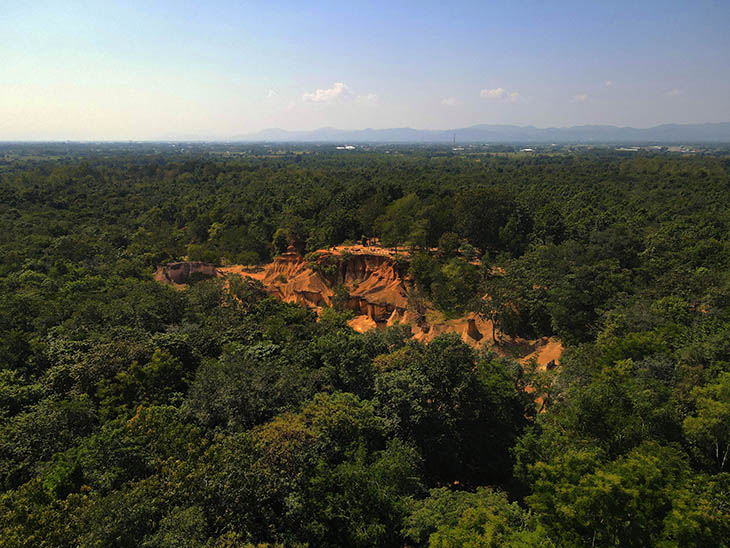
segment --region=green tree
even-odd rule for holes
[[[619,546],[623,547],[660,545],[667,535],[664,528],[676,505],[689,503],[682,491],[691,474],[685,458],[675,449],[648,443],[613,462],[604,463],[599,452],[589,449],[565,452],[548,463],[537,463],[532,469],[534,481],[533,492],[526,500],[559,544],[574,546]]]
[[[730,466],[729,460],[730,452],[730,372],[724,372],[719,375],[716,382],[700,387],[695,387],[692,391],[692,396],[696,409],[696,416],[687,417],[683,424],[684,431],[693,444],[700,456],[705,460],[713,463],[717,471],[721,472]]]
[[[445,259],[451,259],[457,255],[460,245],[460,240],[458,234],[451,232],[445,232],[440,237],[438,241],[438,253]]]
[[[394,247],[407,242],[413,231],[415,222],[421,214],[422,208],[420,200],[416,194],[409,194],[395,201],[387,206],[384,214],[376,220],[376,224],[379,228],[379,232],[382,242],[385,246]],[[421,241],[420,228],[418,228],[419,234],[416,238],[419,242]]]
[[[423,455],[426,478],[430,483],[459,481],[464,484],[499,483],[509,480],[511,465],[509,450],[525,423],[526,401],[520,394],[509,369],[496,362],[476,360],[472,350],[455,336],[440,336],[425,347],[409,345],[387,356],[381,356],[376,361],[375,394],[374,401],[379,413],[393,426],[398,436],[415,444]]]
[[[481,486],[473,492],[463,491],[454,491],[447,488],[432,489],[427,498],[413,503],[411,512],[404,522],[403,534],[417,546],[452,548],[463,547],[542,547],[549,548],[555,546],[544,528],[540,525],[535,516],[525,511],[516,503],[509,503],[505,493],[497,492]]]

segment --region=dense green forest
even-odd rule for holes
[[[533,547],[705,547],[730,545],[730,160],[727,156],[620,153],[608,150],[530,154],[499,152],[454,156],[449,149],[406,148],[341,153],[318,147],[226,154],[202,146],[185,151],[139,147],[57,149],[40,146],[0,149],[0,547],[240,547],[244,546]],[[302,252],[376,237],[385,245],[411,251],[400,263],[414,278],[417,291],[447,313],[479,310],[509,336],[556,336],[567,346],[558,368],[543,372],[488,351],[475,351],[455,336],[441,336],[426,345],[411,340],[405,325],[357,333],[347,326],[348,313],[330,309],[321,314],[271,298],[255,282],[201,278],[183,292],[153,281],[156,264],[186,258],[224,264],[265,262],[291,244]]]

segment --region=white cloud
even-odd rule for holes
[[[354,101],[357,105],[374,105],[378,103],[379,99],[378,95],[374,93],[357,94],[346,84],[342,82],[334,82],[331,88],[323,89],[318,89],[312,92],[307,92],[302,95],[302,101],[312,103],[319,103],[328,104]]]
[[[577,103],[584,103],[588,101],[589,97],[587,94],[581,93],[583,94],[578,94],[574,95],[571,101]]]
[[[666,95],[670,97],[676,97],[682,95],[683,95],[684,91],[679,89],[676,89],[676,88],[667,92]]]
[[[504,88],[498,87],[500,88],[488,89],[483,89],[480,91],[480,95],[482,98],[495,99],[500,99],[504,97],[507,93]]]
[[[275,97],[279,95],[278,94],[277,91],[273,89],[269,89],[266,96],[267,99],[270,99]]]
[[[517,102],[521,99],[521,95],[517,92],[510,92],[501,87],[490,89],[482,89],[480,92],[480,97],[490,100],[495,100],[513,103]]]
[[[607,80],[604,82],[604,86],[607,87],[612,87],[614,84],[615,83],[611,80]]]
[[[345,83],[339,82],[335,82],[330,89],[318,89],[312,92],[303,93],[302,100],[306,102],[325,103],[330,103],[340,101],[353,95],[351,89]]]
[[[363,95],[358,95],[355,99],[356,103],[363,105],[372,105],[377,103],[379,99],[378,95],[374,93],[371,93]]]
[[[459,100],[454,97],[447,97],[443,99],[442,99],[440,103],[445,106],[456,106],[460,104]]]

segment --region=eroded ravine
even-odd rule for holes
[[[349,322],[352,328],[360,332],[397,323],[409,325],[414,339],[427,343],[442,333],[456,333],[467,343],[476,348],[489,348],[500,354],[509,354],[525,361],[534,358],[540,367],[559,361],[563,348],[559,341],[546,338],[535,340],[511,339],[496,331],[498,341],[494,341],[492,322],[473,312],[457,319],[448,319],[432,307],[418,311],[408,298],[414,289],[413,282],[408,275],[403,273],[395,256],[389,249],[356,245],[320,250],[306,259],[293,249],[279,255],[270,263],[259,266],[230,265],[220,266],[199,262],[177,262],[159,266],[155,275],[155,280],[182,288],[192,276],[225,276],[236,275],[260,281],[267,292],[286,302],[296,303],[319,311],[339,298],[342,305],[355,314]]]

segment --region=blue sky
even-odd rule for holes
[[[448,128],[484,123],[550,126],[603,123],[641,127],[670,122],[730,121],[730,1],[593,1],[367,2],[123,1],[0,1],[0,139],[103,139],[226,138],[276,126],[289,129],[389,127]]]

